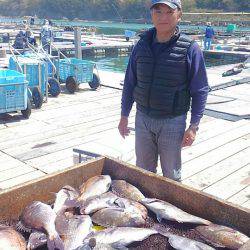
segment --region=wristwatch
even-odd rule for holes
[[[199,125],[197,124],[190,124],[189,129],[191,129],[195,131],[196,133],[199,129]]]

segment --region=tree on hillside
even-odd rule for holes
[[[182,1],[182,5],[183,11],[187,12],[190,11],[191,11],[195,9],[196,9],[196,1],[194,0],[184,0]]]
[[[70,19],[78,18],[85,19],[105,20],[110,19],[116,20],[123,19],[137,19],[141,18],[143,19],[151,17],[150,16],[149,8],[151,0],[76,0],[0,0],[0,14],[3,15],[17,16],[32,15],[36,14],[41,17],[54,18],[59,18],[66,17]],[[183,0],[183,12],[194,11],[198,9],[208,10],[231,11],[243,11],[245,12],[250,11],[249,1],[243,0]]]

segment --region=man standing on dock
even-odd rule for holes
[[[49,54],[51,53],[51,44],[53,40],[53,31],[51,26],[48,20],[45,20],[41,30],[41,39],[42,45],[44,50]]]
[[[163,175],[177,181],[181,181],[181,151],[182,147],[191,146],[195,139],[199,123],[203,115],[209,89],[205,65],[203,55],[197,43],[181,33],[177,25],[181,18],[182,12],[180,0],[170,0],[166,1],[152,0],[151,10],[151,14],[154,27],[141,35],[141,38],[134,48],[130,57],[126,73],[122,97],[121,118],[118,128],[121,135],[124,139],[129,134],[128,119],[132,106],[135,100],[137,109],[135,125],[135,135],[136,165],[149,171],[156,172],[158,157],[159,155],[161,164]],[[187,114],[190,108],[190,103],[192,99],[191,119],[189,128],[185,131]]]
[[[213,29],[211,25],[211,22],[207,22],[207,26],[205,31],[204,44],[204,49],[206,50],[210,50],[211,45],[212,41],[213,38],[215,34]]]

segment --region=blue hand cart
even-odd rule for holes
[[[9,69],[18,71],[25,74],[28,82],[28,90],[29,98],[32,99],[36,108],[41,108],[43,101],[47,102],[48,98],[48,68],[47,63],[38,59],[25,57],[25,56],[20,54],[16,55],[14,52],[13,48],[9,47],[12,53],[12,55],[9,60]],[[45,101],[44,99],[45,96]]]
[[[59,60],[57,56],[53,56],[49,54],[42,48],[44,47],[35,47],[32,45],[28,43],[27,45],[30,49],[30,51],[24,53],[24,54],[26,57],[38,59],[46,63],[48,68],[48,80],[47,78],[48,86],[48,92],[51,96],[56,97],[61,93],[61,88],[60,83],[58,79],[58,75],[56,66],[55,65],[55,60]]]
[[[30,101],[28,97],[27,88],[28,83],[25,79],[25,75],[16,71],[10,70],[0,70],[0,114],[6,113],[13,112],[21,111],[22,115],[27,119],[30,117],[31,111],[31,105]]]
[[[135,37],[136,36],[136,32],[134,31],[129,30],[125,30],[124,33],[126,40],[127,41],[131,40],[129,39]]]
[[[66,88],[70,93],[74,93],[78,88],[81,83],[88,83],[90,87],[90,88],[95,90],[99,88],[100,86],[100,79],[99,75],[98,70],[95,63],[91,61],[74,58],[68,58],[55,47],[52,44],[51,46],[58,51],[58,60],[54,61],[57,69],[57,75],[61,83],[65,83],[66,84]],[[64,57],[61,60],[60,57]]]

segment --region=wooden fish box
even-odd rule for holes
[[[89,178],[96,175],[105,174],[110,175],[112,179],[123,179],[136,186],[148,197],[155,197],[169,202],[192,214],[202,217],[216,223],[233,227],[250,236],[250,210],[227,202],[184,185],[180,184],[168,179],[143,170],[129,164],[107,157],[100,157],[90,161],[79,164],[65,170],[51,174],[46,176],[0,192],[0,221],[7,220],[16,220],[19,216],[25,206],[31,202],[37,200],[49,203],[53,202],[54,197],[53,193],[58,192],[64,185],[70,185],[74,187],[78,187]]]

